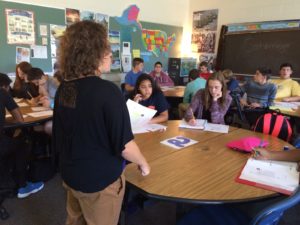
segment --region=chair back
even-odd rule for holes
[[[300,187],[298,187],[294,193],[294,194],[268,207],[263,210],[251,221],[250,225],[277,225],[280,219],[285,211],[286,210],[294,206],[299,203],[300,203]]]

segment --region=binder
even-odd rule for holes
[[[257,160],[253,158],[250,158],[245,165],[236,178],[235,181],[240,183],[257,187],[272,191],[281,193],[287,195],[291,195],[298,186],[299,184],[299,173],[297,170],[297,163],[289,162],[278,161],[264,160]]]

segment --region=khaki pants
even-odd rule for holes
[[[125,178],[123,173],[116,181],[107,187],[103,190],[95,193],[85,193],[78,191],[76,191],[69,187],[64,183],[63,184],[67,191],[67,218],[66,225],[117,225],[118,221],[125,190]]]

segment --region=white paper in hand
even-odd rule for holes
[[[156,113],[157,111],[146,107],[139,104],[129,99],[126,104],[129,112],[132,130],[141,128],[149,122],[153,117]]]

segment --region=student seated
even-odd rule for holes
[[[39,95],[37,86],[31,83],[28,83],[27,76],[28,73],[32,67],[28,62],[20,62],[16,67],[16,75],[15,80],[12,91],[13,96],[18,98],[31,99],[38,96]]]
[[[142,73],[142,71],[144,67],[144,60],[141,58],[134,58],[132,64],[132,70],[126,74],[125,79],[125,84],[124,88],[127,93],[134,90],[135,85],[138,78]]]
[[[219,124],[225,124],[224,118],[226,114],[231,103],[232,99],[227,90],[227,89],[224,77],[219,71],[210,76],[207,81],[205,89],[200,89],[194,96],[191,102],[189,107],[186,112],[184,119],[191,125],[196,125],[196,119],[205,119],[212,123]]]
[[[192,98],[199,89],[201,89],[205,88],[206,82],[206,80],[202,78],[199,77],[199,71],[196,69],[192,69],[189,73],[189,82],[186,87],[184,93],[183,99],[183,103],[180,103],[178,107],[179,107],[179,117],[182,119],[188,107],[190,102],[191,102]]]
[[[235,90],[239,87],[239,83],[234,76],[233,71],[229,69],[226,69],[222,71],[223,76],[224,76],[227,87],[227,90],[231,92]]]
[[[200,63],[199,68],[200,72],[199,77],[204,78],[202,79],[208,80],[208,79],[211,75],[211,74],[208,69],[208,63],[204,61]]]
[[[136,102],[146,107],[157,110],[157,112],[155,116],[151,119],[150,123],[159,123],[166,122],[168,119],[168,110],[169,106],[167,102],[165,97],[160,89],[156,84],[151,76],[147,74],[141,74],[137,80],[134,91],[131,94],[131,99],[132,99]]]
[[[281,101],[293,101],[293,97],[297,97],[300,96],[300,86],[298,82],[291,79],[291,77],[293,70],[292,65],[288,63],[284,63],[280,65],[280,78],[278,79],[270,79],[270,82],[276,85],[277,87],[277,92],[275,98],[276,100]]]
[[[265,111],[268,107],[272,105],[276,94],[276,87],[274,84],[267,82],[271,75],[271,70],[267,68],[262,67],[257,69],[255,74],[252,80],[247,81],[241,88],[243,93],[246,93],[247,97],[246,99],[244,95],[240,100],[241,105],[244,109],[245,116],[250,126],[253,127],[258,117],[265,113]]]
[[[26,146],[25,142],[19,139],[6,136],[3,132],[3,128],[5,121],[6,110],[8,110],[13,117],[15,121],[20,123],[24,122],[23,118],[18,106],[15,102],[13,98],[9,94],[9,86],[11,81],[7,75],[0,73],[0,147],[0,155],[1,159],[4,159],[12,157],[14,161],[15,173],[16,182],[18,187],[18,198],[23,198],[42,189],[44,185],[43,182],[35,182],[37,183],[28,182],[26,174],[27,174],[28,160],[30,152],[28,146]]]
[[[154,70],[148,74],[153,78],[157,85],[161,87],[166,86],[174,86],[174,82],[173,81],[166,73],[162,71],[162,63],[158,61],[159,62],[156,62],[154,66]]]
[[[252,80],[247,81],[242,87],[243,92],[247,94],[247,99],[241,99],[240,103],[241,103],[242,106],[247,107],[251,109],[260,108],[266,108],[272,105],[276,94],[276,87],[274,84],[267,82],[271,75],[271,70],[267,68],[261,68],[257,69],[255,74]]]

